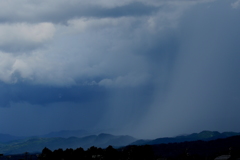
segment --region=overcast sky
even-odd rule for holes
[[[197,132],[204,130],[233,131],[239,132],[240,112],[240,0],[147,0],[93,0],[89,1],[77,0],[12,0],[10,1],[0,1],[0,126],[0,133],[6,133],[24,136],[45,134],[52,131],[84,129],[91,132],[105,132],[118,135],[126,134],[141,138],[153,138]]]

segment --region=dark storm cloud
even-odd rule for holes
[[[144,4],[141,2],[132,2],[123,6],[119,6],[111,8],[101,8],[101,10],[100,10],[93,15],[88,15],[86,16],[101,17],[114,17],[131,16],[146,16],[152,14],[158,10],[160,8],[153,6]]]
[[[149,103],[152,99],[153,89],[151,85],[132,88],[122,88],[117,90],[112,88],[107,90],[104,88],[95,86],[66,88],[59,88],[39,86],[26,86],[22,84],[21,85],[5,87],[7,91],[1,93],[7,96],[3,97],[1,94],[0,101],[7,97],[9,99],[4,99],[6,104],[7,102],[10,107],[0,107],[0,120],[1,120],[0,124],[5,131],[9,133],[21,135],[36,135],[48,133],[50,131],[56,131],[62,129],[85,129],[91,132],[97,133],[102,132],[109,132],[117,131],[116,134],[120,134],[119,129],[123,129],[131,127],[144,115]],[[9,119],[7,123],[3,123],[8,119]],[[34,127],[34,130],[29,129]]]
[[[9,44],[5,45],[4,45],[0,47],[0,50],[4,52],[12,53],[16,54],[30,52],[36,50],[38,48],[40,48],[44,47],[44,44],[17,44],[15,45]]]
[[[110,18],[114,18],[128,16],[146,16],[153,13],[159,9],[159,8],[154,6],[146,5],[140,2],[134,2],[122,6],[118,6],[110,8],[106,8],[93,5],[85,6],[81,6],[81,4],[78,5],[80,6],[67,6],[68,10],[64,5],[65,10],[61,10],[54,12],[56,13],[51,13],[48,15],[43,15],[43,20],[45,21],[60,22],[65,22],[70,19],[85,17],[100,18],[105,18],[109,17]]]
[[[64,87],[57,87],[38,85],[31,85],[24,83],[11,84],[7,85],[3,83],[1,83],[1,92],[0,97],[1,107],[11,106],[10,105],[10,103],[15,102],[13,103],[18,103],[22,102],[27,103],[34,105],[42,105],[44,106],[48,104],[62,102],[67,102],[78,103],[82,104],[87,103],[93,101],[99,102],[105,99],[108,95],[108,93],[105,88],[97,86],[86,86]]]
[[[161,134],[163,136],[176,135],[177,132],[181,133],[198,132],[205,129],[224,131],[239,130],[236,128],[238,119],[240,90],[240,82],[239,84],[240,74],[239,70],[240,68],[240,48],[238,44],[240,40],[240,34],[239,30],[240,24],[238,20],[240,14],[238,10],[233,10],[227,1],[217,1],[212,3],[200,5],[191,8],[182,18],[178,29],[179,33],[178,35],[179,45],[178,52],[172,73],[172,77],[168,80],[170,84],[166,93],[162,94],[160,89],[152,106],[152,110],[147,118],[143,122],[142,130],[148,128],[144,134],[154,136]],[[162,100],[163,95],[166,97]],[[159,126],[157,128],[152,126]]]
[[[33,23],[42,22],[65,23],[70,19],[80,18],[85,17],[99,18],[108,17],[115,17],[113,18],[128,16],[145,16],[149,15],[153,13],[159,9],[158,7],[140,2],[132,2],[124,4],[120,6],[115,6],[109,7],[88,3],[84,3],[80,1],[76,1],[72,3],[67,3],[63,1],[58,3],[54,2],[49,6],[47,6],[43,2],[39,4],[32,2],[29,5],[29,7],[27,7],[20,5],[17,11],[11,14],[4,16],[0,16],[0,22],[5,23],[9,23],[20,22],[25,21]]]
[[[68,2],[64,0],[57,2],[53,0],[46,3],[25,0],[26,3],[18,4],[20,9],[11,14],[5,14],[16,7],[15,3],[6,2],[5,12],[1,10],[1,17],[4,23],[0,23],[0,73],[1,86],[0,98],[1,106],[11,106],[0,108],[1,118],[0,124],[4,130],[12,133],[22,127],[16,125],[21,123],[30,128],[38,127],[37,131],[29,130],[21,134],[67,129],[91,129],[108,130],[108,132],[118,134],[131,134],[140,138],[155,138],[161,136],[168,136],[204,130],[239,131],[237,125],[239,109],[240,85],[239,64],[240,58],[239,54],[240,28],[239,18],[240,12],[238,5],[239,1],[158,1],[138,2],[129,0],[123,1],[111,1],[105,0],[93,2],[74,1]],[[8,118],[13,114],[16,118]],[[4,119],[8,124],[3,123]],[[16,128],[11,128],[15,124]]]

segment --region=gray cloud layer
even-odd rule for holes
[[[236,123],[239,119],[237,115],[240,102],[239,65],[240,24],[238,20],[240,15],[239,1],[215,1],[211,0],[199,1],[140,1],[126,0],[121,2],[104,0],[93,2],[86,2],[74,0],[68,1],[27,1],[21,2],[17,1],[0,2],[2,9],[0,15],[0,75],[1,85],[0,100],[2,120],[6,119],[7,123],[0,123],[5,132],[18,132],[23,125],[31,129],[35,124],[39,129],[24,131],[19,134],[34,134],[63,129],[73,129],[86,128],[90,130],[99,129],[118,134],[131,134],[141,137],[149,137],[168,136],[207,129],[224,131],[229,130],[239,131]],[[31,120],[33,114],[39,119]],[[9,118],[10,113],[17,118]],[[47,116],[44,120],[39,117]],[[32,115],[25,119],[25,115]],[[13,128],[7,126],[17,126]]]

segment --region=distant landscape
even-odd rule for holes
[[[65,150],[70,148],[73,149],[81,148],[87,150],[92,147],[95,147],[104,149],[110,146],[116,149],[123,148],[123,147],[128,148],[131,146],[143,146],[150,145],[156,153],[155,154],[159,156],[161,154],[166,156],[170,156],[170,152],[165,152],[166,148],[165,145],[167,144],[170,146],[167,148],[178,147],[184,144],[185,145],[189,145],[191,146],[193,142],[198,144],[199,146],[204,145],[211,141],[219,139],[224,139],[230,137],[240,138],[240,133],[234,132],[225,132],[221,133],[216,131],[203,131],[199,133],[193,133],[188,135],[172,137],[168,137],[160,138],[149,140],[139,139],[126,135],[114,135],[103,133],[96,135],[86,135],[89,133],[83,130],[76,131],[66,131],[54,132],[44,135],[40,136],[26,137],[20,137],[4,134],[0,134],[0,153],[6,155],[22,154],[27,152],[31,154],[40,153],[46,148],[53,151],[60,149]],[[225,146],[228,148],[230,146]],[[177,152],[176,155],[180,153]]]
[[[0,160],[228,160],[240,160],[240,9],[240,0],[61,0],[0,0]]]

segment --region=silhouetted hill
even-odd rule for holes
[[[225,132],[221,133],[214,131],[203,131],[199,133],[194,133],[189,135],[173,137],[171,138],[160,138],[152,140],[140,140],[136,141],[136,139],[130,136],[116,136],[109,134],[103,133],[98,135],[94,135],[86,136],[78,138],[73,136],[68,138],[56,137],[49,138],[43,137],[37,137],[21,139],[13,139],[17,137],[6,135],[2,136],[2,137],[6,136],[5,143],[0,143],[0,153],[7,154],[14,154],[28,152],[30,153],[39,152],[45,147],[50,148],[48,149],[55,150],[60,148],[64,149],[71,148],[75,149],[81,147],[86,149],[92,146],[103,148],[105,148],[111,145],[115,147],[120,147],[129,145],[152,145],[169,144],[183,143],[193,141],[207,141],[234,136],[236,135],[240,135],[240,133],[230,132]],[[60,132],[49,134],[50,135],[60,135],[59,133],[63,135],[67,136],[69,132]]]
[[[228,155],[228,154],[232,155],[232,159],[235,159],[240,158],[240,137],[239,135],[237,136],[233,136],[226,138],[222,138],[214,140],[206,141],[199,140],[197,141],[187,141],[179,143],[160,144],[152,145],[152,147],[156,156],[161,157],[173,159],[213,159],[219,156],[224,155]]]
[[[173,137],[159,138],[152,140],[138,140],[132,143],[131,145],[146,145],[146,144],[150,145],[157,144],[161,144],[166,143],[164,144],[171,143],[182,142],[189,141],[193,141],[202,140],[207,141],[221,138],[225,138],[237,135],[240,135],[240,133],[232,132],[225,132],[221,133],[216,131],[203,131],[199,133],[194,133],[189,135]]]
[[[92,146],[86,150],[81,149],[83,148],[71,149],[65,149],[67,150],[58,149],[53,151],[48,148],[44,148],[38,159],[45,160],[57,159],[76,160],[74,159],[88,160],[92,159],[99,160],[162,160],[166,159],[171,160],[212,160],[219,156],[226,155],[223,157],[230,157],[230,160],[239,160],[240,156],[240,136],[233,136],[227,138],[208,141],[200,141],[202,140],[187,142],[175,143],[152,145],[143,145],[139,146],[135,145],[131,145],[117,149],[110,146],[106,148],[100,148]],[[106,133],[98,137],[110,137]]]

